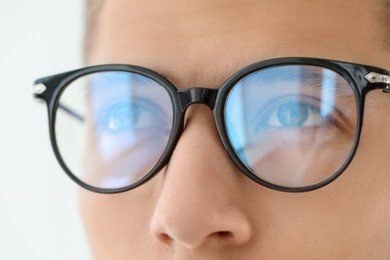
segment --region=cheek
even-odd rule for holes
[[[148,250],[147,248],[152,238],[149,231],[150,220],[154,209],[156,188],[157,177],[140,187],[131,191],[118,194],[98,194],[83,190],[79,190],[79,202],[81,215],[93,258],[94,259],[124,259],[124,253],[132,252],[133,256],[139,253],[144,255]],[[143,259],[140,254],[139,258],[135,257],[134,259]]]
[[[252,215],[254,225],[259,236],[256,247],[260,256],[270,248],[277,249],[270,254],[268,259],[300,259],[304,256],[320,256],[324,259],[390,259],[390,193],[381,187],[370,182],[361,181],[360,177],[353,180],[354,176],[338,179],[327,187],[317,191],[299,194],[280,194],[266,191],[262,194],[252,194],[250,198],[259,198],[248,207],[257,209],[256,214]],[[351,172],[345,174],[357,175],[355,166]]]
[[[340,183],[349,190],[349,193],[355,195],[351,199],[349,207],[353,207],[359,210],[359,214],[353,217],[361,220],[360,229],[366,229],[365,236],[370,237],[372,241],[376,243],[378,249],[390,252],[390,236],[390,161],[388,153],[390,146],[390,136],[388,132],[390,128],[390,118],[387,111],[390,111],[390,95],[386,95],[379,91],[374,91],[366,96],[366,100],[363,127],[359,146],[354,159],[348,169],[340,178]]]
[[[353,164],[356,168],[356,175],[363,178],[377,187],[389,187],[390,181],[390,173],[389,175],[390,163],[388,153],[390,146],[390,137],[389,133],[390,125],[390,118],[387,112],[390,111],[390,95],[386,95],[379,91],[374,91],[366,96],[366,101],[362,132],[360,142]]]

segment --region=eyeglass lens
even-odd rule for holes
[[[290,65],[270,68],[254,72],[241,80],[233,87],[228,96],[224,112],[228,136],[237,155],[246,166],[258,177],[270,183],[281,186],[295,188],[315,185],[334,175],[345,163],[350,155],[355,140],[357,120],[357,107],[354,92],[346,80],[334,71],[316,66]]]
[[[319,183],[329,178],[341,168],[350,155],[356,135],[357,115],[357,108],[354,90],[346,80],[334,71],[316,66],[298,65],[285,65],[258,70],[239,80],[230,90],[224,105],[224,118],[227,135],[236,154],[242,162],[253,174],[266,181],[280,186],[291,187],[303,187]],[[173,103],[166,89],[153,80],[143,75],[124,71],[113,71],[109,72],[98,72],[80,77],[67,86],[59,97],[55,120],[55,135],[57,147],[66,166],[78,179],[91,186],[103,189],[115,189],[129,186],[139,181],[149,173],[164,153],[172,131],[173,119]]]
[[[168,142],[172,127],[173,119],[173,111],[171,99],[166,90],[154,81],[142,75],[133,73],[116,71],[117,72],[101,72],[87,75],[79,78],[66,87],[60,98],[55,121],[56,141],[62,158],[69,169],[77,178],[91,186],[104,189],[114,189],[129,186],[139,181],[150,171],[160,158]]]

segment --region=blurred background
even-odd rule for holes
[[[32,96],[32,83],[36,78],[74,69],[82,66],[81,62],[83,25],[83,1],[77,0],[60,1],[56,0],[0,0],[0,158],[0,260],[24,259],[37,260],[90,259],[78,210],[76,185],[64,174],[58,165],[52,152],[49,140],[47,113],[45,105],[34,100]]]

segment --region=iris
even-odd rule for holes
[[[307,105],[300,103],[295,103],[291,102],[283,105],[278,109],[277,116],[279,121],[282,126],[287,127],[299,127],[303,125],[307,119],[309,114],[309,109]]]

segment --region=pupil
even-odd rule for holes
[[[302,125],[307,119],[309,112],[307,106],[306,106],[302,104],[293,103],[289,103],[284,105],[279,108],[278,113],[278,118],[281,124],[286,127],[298,127]]]

